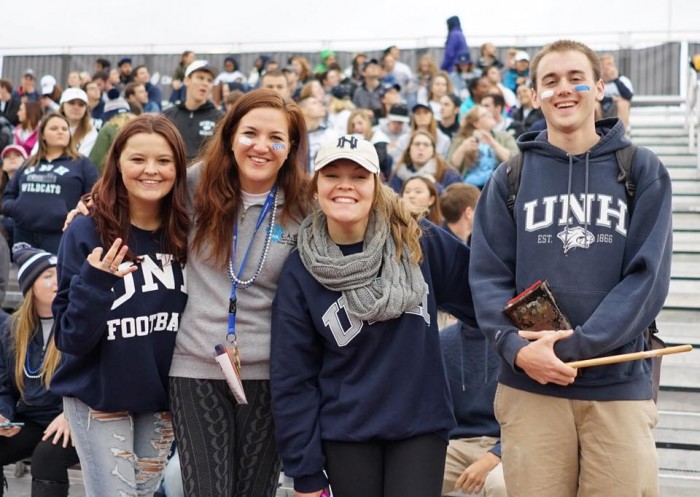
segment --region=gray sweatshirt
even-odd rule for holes
[[[224,343],[228,328],[228,313],[231,282],[227,269],[216,266],[206,259],[209,246],[205,244],[203,253],[189,251],[186,267],[186,277],[189,298],[180,326],[169,376],[202,379],[225,379],[215,359],[214,348],[216,344]],[[269,379],[270,338],[271,334],[271,308],[277,287],[277,282],[283,266],[291,250],[296,246],[298,223],[290,221],[283,225],[279,223],[284,197],[281,191],[278,197],[278,205],[270,248],[263,269],[251,287],[237,290],[236,332],[242,366],[242,378],[246,380]],[[234,258],[235,270],[239,269],[241,260],[254,232],[256,222],[262,209],[262,205],[251,205],[240,222],[243,213],[238,214],[238,247]],[[266,218],[256,236],[240,279],[249,279],[254,274],[263,251],[268,222]],[[187,171],[188,197],[188,209],[193,215],[193,200],[202,168],[200,164],[195,164]],[[188,244],[193,243],[194,225],[188,237]]]

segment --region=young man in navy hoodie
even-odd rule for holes
[[[600,62],[594,51],[577,42],[560,40],[544,48],[532,60],[533,101],[546,116],[547,130],[521,135],[518,144],[524,156],[521,181],[512,213],[507,205],[509,188],[506,170],[502,163],[484,189],[475,216],[470,267],[470,281],[479,325],[502,359],[494,410],[501,425],[504,474],[510,497],[658,496],[657,457],[652,431],[658,417],[652,398],[651,359],[575,370],[565,362],[644,350],[646,344],[645,331],[663,306],[669,286],[672,245],[670,177],[658,158],[645,148],[636,150],[631,175],[637,191],[629,200],[623,183],[617,182],[618,170],[615,151],[628,146],[623,123],[615,118],[594,122],[594,109],[603,95]],[[537,281],[547,279],[573,330],[531,332],[519,330],[501,312],[507,301]]]

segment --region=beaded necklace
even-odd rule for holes
[[[278,203],[278,188],[275,186],[269,193],[258,218],[253,234],[243,255],[238,273],[235,272],[233,262],[237,247],[238,235],[238,222],[234,226],[233,246],[228,266],[228,271],[231,282],[231,288],[228,311],[229,315],[226,341],[235,344],[236,338],[237,289],[246,289],[252,285],[260,274],[264,266],[268,254],[272,239],[272,235]],[[247,279],[242,279],[243,270],[248,256],[252,247],[255,237],[271,207],[271,213],[269,219],[264,245],[263,251],[259,259],[257,267],[252,276]]]
[[[240,279],[239,275],[242,275],[243,265],[256,233],[266,214],[267,209],[263,205],[263,210],[257,224],[256,229],[252,237],[240,268],[240,273],[236,274],[233,264],[233,253],[229,260],[228,267],[229,276],[232,282],[238,288],[245,289],[253,284],[261,272],[268,254],[271,243],[272,233],[278,205],[278,191],[275,187],[273,194],[273,202],[271,214],[269,219],[264,248],[259,260],[256,270],[251,278],[244,280]],[[237,228],[234,237],[234,253],[237,242]]]
[[[47,346],[45,343],[42,347],[41,360],[39,364],[36,369],[31,369],[30,359],[29,346],[27,346],[27,350],[25,354],[25,364],[23,370],[26,377],[30,379],[37,379],[41,378],[41,371],[44,361],[45,357],[45,353]]]

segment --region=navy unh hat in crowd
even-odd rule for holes
[[[34,283],[41,275],[46,270],[52,267],[56,267],[57,259],[55,255],[40,249],[33,248],[28,243],[20,242],[13,245],[13,258],[18,267],[18,278],[20,289],[25,296]]]

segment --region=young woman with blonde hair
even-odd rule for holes
[[[18,265],[18,279],[24,298],[19,308],[2,326],[0,345],[0,423],[14,422],[19,425],[0,428],[0,467],[31,457],[32,485],[32,496],[63,497],[68,495],[69,481],[67,469],[78,463],[78,456],[71,442],[71,431],[64,415],[62,398],[48,390],[52,377],[61,357],[52,337],[53,318],[51,304],[57,290],[56,277],[56,256],[22,243],[14,246],[14,258]],[[5,485],[0,482],[0,496],[3,495]]]
[[[449,392],[444,374],[437,325],[437,307],[444,307],[464,319],[473,321],[470,292],[466,281],[470,250],[446,232],[419,220],[420,213],[380,182],[377,152],[368,141],[349,135],[325,143],[316,158],[314,174],[309,191],[319,206],[299,227],[298,250],[290,255],[279,281],[272,316],[271,383],[276,436],[286,475],[293,477],[297,497],[319,497],[330,484],[336,497],[401,495],[407,497],[436,497],[440,496],[448,434],[454,423]]]

